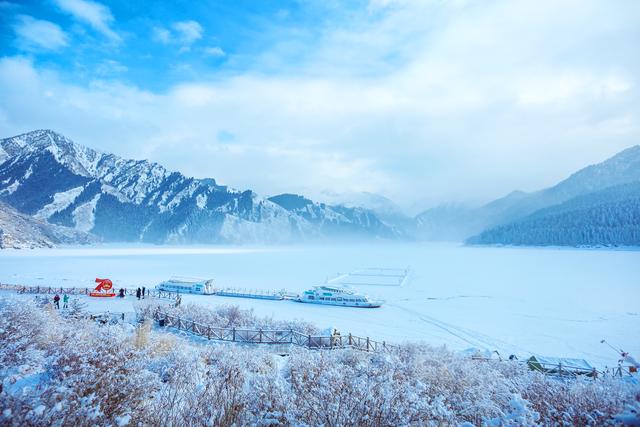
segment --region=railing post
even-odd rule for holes
[[[311,348],[311,336],[312,335],[308,334],[308,343],[307,347],[310,348]]]
[[[236,340],[236,331],[235,326],[232,330],[232,341],[235,342]]]
[[[349,333],[348,338],[348,345],[350,346],[354,345],[352,343],[352,335],[353,334]]]
[[[209,324],[207,327],[207,337],[209,341],[211,338],[211,327]]]
[[[262,328],[260,328],[259,331],[259,343],[262,343]]]
[[[292,345],[293,341],[293,329],[290,329],[290,342]]]
[[[366,351],[369,351],[370,344],[370,340],[368,336],[366,339]]]

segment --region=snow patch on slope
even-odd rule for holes
[[[130,202],[128,198],[126,197],[119,191],[115,188],[111,186],[104,184],[101,187],[101,191],[105,193],[113,196],[117,198],[116,199],[122,203],[126,203]]]
[[[207,195],[203,194],[199,194],[196,198],[196,203],[198,207],[198,208],[202,209],[206,206],[207,200],[208,200]]]
[[[102,194],[97,194],[92,200],[86,203],[79,206],[74,210],[72,215],[73,217],[75,228],[78,230],[87,232],[91,230],[94,226],[95,216],[95,211],[96,205],[101,195]]]
[[[2,147],[1,145],[0,148],[0,164],[4,163],[10,156],[9,155]]]
[[[53,201],[38,211],[34,216],[39,219],[47,219],[54,214],[63,210],[73,203],[83,190],[84,186],[79,186],[66,191],[58,193],[53,196]]]
[[[0,191],[0,195],[1,194],[9,195],[15,192],[18,188],[20,184],[16,179],[11,185]]]
[[[29,178],[33,173],[33,166],[31,165],[26,172],[23,178],[25,180]]]

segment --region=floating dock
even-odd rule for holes
[[[229,288],[216,291],[213,295],[220,296],[242,298],[246,298],[268,300],[282,300],[286,298],[283,292],[279,292],[266,290],[257,290],[235,289]]]

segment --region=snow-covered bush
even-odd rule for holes
[[[241,309],[240,307],[232,305],[222,305],[211,308],[196,304],[182,304],[177,307],[166,305],[160,307],[162,312],[172,316],[178,317],[204,324],[224,328],[254,328],[286,330],[291,329],[296,330],[305,334],[319,334],[319,329],[313,324],[300,320],[284,321],[278,320],[268,317],[259,317],[254,314],[253,310]],[[139,305],[139,310],[142,317],[150,317],[155,310],[159,308],[157,304],[149,304]]]
[[[516,362],[484,361],[473,360],[440,348],[423,345],[403,345],[392,353],[366,353],[348,349],[319,351],[293,348],[287,358],[275,355],[266,347],[243,347],[230,344],[199,344],[196,340],[178,336],[150,325],[102,325],[87,319],[63,318],[55,311],[29,303],[0,300],[0,425],[157,425],[161,426],[212,425],[460,425],[508,426],[513,425],[612,425],[637,418],[639,385],[613,378],[560,380],[547,377]],[[220,308],[207,315],[209,320],[242,322],[256,319],[244,313],[230,315]]]

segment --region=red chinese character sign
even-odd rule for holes
[[[90,293],[90,296],[95,297],[114,297],[117,295],[113,291],[113,285],[112,281],[108,279],[104,279],[96,278],[95,281],[98,284],[93,292]]]

